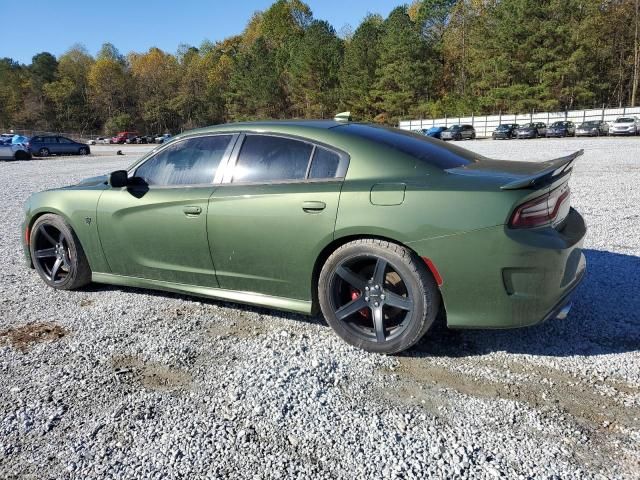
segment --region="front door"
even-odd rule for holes
[[[347,155],[311,143],[281,136],[248,134],[232,159],[229,174],[222,185],[215,190],[209,202],[208,217],[208,235],[218,279],[221,288],[306,300],[310,300],[312,274],[315,261],[322,249],[333,237],[341,187],[348,161]]]
[[[231,148],[233,135],[212,135],[189,138],[167,145],[131,172],[131,185],[126,188],[105,190],[98,203],[98,229],[103,249],[112,273],[120,275],[194,285],[214,287],[218,286],[207,237],[207,212],[209,199],[215,188],[213,183],[218,165]]]

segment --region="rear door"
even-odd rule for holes
[[[131,172],[132,185],[126,188],[105,190],[98,203],[98,228],[103,249],[112,273],[126,276],[211,287],[218,287],[207,238],[207,212],[209,199],[215,188],[214,182],[220,163],[229,156],[237,135],[225,134],[193,137],[178,141],[163,148]]]
[[[69,139],[65,137],[57,137],[58,142],[57,149],[56,153],[64,154],[68,154],[77,153],[79,149],[76,143]]]
[[[219,282],[221,288],[306,300],[310,300],[312,272],[315,260],[322,249],[333,237],[341,185],[348,165],[348,156],[327,146],[312,143],[303,139],[267,134],[247,134],[242,136],[231,157],[223,183],[214,192],[209,202],[208,217],[208,237]]]

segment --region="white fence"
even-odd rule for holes
[[[503,114],[487,116],[450,117],[434,119],[402,120],[399,124],[399,128],[407,130],[418,130],[427,129],[434,126],[449,126],[457,124],[472,124],[476,130],[477,137],[490,137],[492,132],[498,125],[506,123],[522,124],[532,122],[543,122],[548,125],[556,121],[572,121],[577,124],[591,120],[603,120],[610,123],[623,116],[640,116],[640,107],[624,107],[620,108],[613,108],[556,112],[534,112],[523,114]]]

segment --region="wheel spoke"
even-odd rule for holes
[[[386,305],[408,311],[411,311],[413,307],[413,303],[410,298],[401,296],[391,292],[387,291],[386,293],[386,297],[385,301]]]
[[[346,304],[341,307],[335,312],[336,316],[339,320],[343,320],[349,316],[366,307],[367,305],[362,297],[359,297]]]
[[[373,275],[373,280],[374,284],[379,285],[382,289],[384,283],[386,267],[387,267],[387,261],[381,258],[378,258],[375,267]]]
[[[59,234],[59,238],[58,243],[62,245],[63,243],[66,239],[63,233],[61,231]]]
[[[357,274],[350,269],[342,265],[337,268],[336,273],[339,276],[350,285],[362,292],[366,284],[366,280],[361,276]]]
[[[56,252],[55,248],[48,248],[46,249],[36,250],[35,253],[36,258],[43,258],[54,257],[56,256]]]
[[[55,278],[58,273],[63,262],[62,258],[57,258],[52,268],[51,273],[51,281],[55,281]]]
[[[45,229],[45,225],[41,225],[38,230],[40,234],[41,232],[50,244],[55,245],[58,243]]]
[[[376,335],[376,342],[380,343],[385,341],[385,335],[383,313],[381,307],[376,307],[371,309],[373,317],[374,327]]]

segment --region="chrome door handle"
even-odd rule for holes
[[[325,209],[326,207],[326,203],[321,201],[304,201],[302,205],[303,212],[304,211],[308,213],[318,213]]]
[[[188,216],[195,216],[199,215],[202,211],[202,208],[198,206],[184,206],[183,209],[184,214]]]

